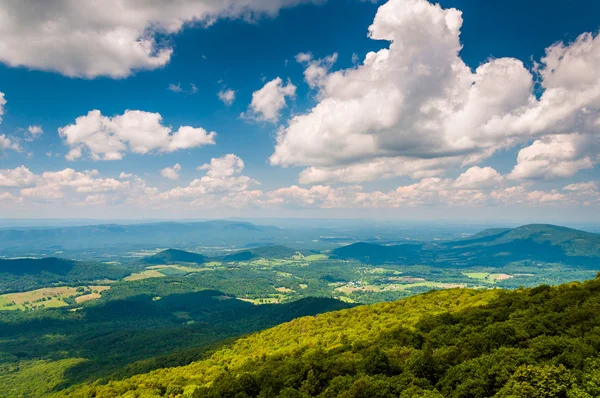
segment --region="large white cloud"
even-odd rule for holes
[[[36,177],[26,166],[22,166],[12,169],[0,169],[0,187],[21,187],[31,185],[36,182]]]
[[[216,158],[199,170],[207,172],[204,176],[192,180],[189,184],[163,190],[150,186],[143,180],[133,175],[121,173],[120,179],[101,176],[96,170],[78,171],[70,169],[33,174],[24,166],[13,169],[0,170],[0,200],[7,203],[14,202],[26,209],[32,204],[52,204],[60,206],[132,206],[137,210],[149,209],[153,210],[170,208],[180,210],[236,208],[255,208],[270,209],[279,208],[348,209],[371,208],[399,208],[429,206],[454,207],[519,206],[531,207],[572,205],[577,206],[600,205],[600,193],[597,182],[593,181],[569,184],[562,189],[540,190],[532,189],[529,184],[514,184],[514,180],[506,180],[492,168],[471,167],[455,179],[430,177],[421,179],[413,184],[403,185],[392,191],[368,191],[358,185],[335,187],[327,185],[314,185],[310,187],[289,186],[267,191],[256,189],[259,182],[243,174],[243,160],[231,154],[220,158]]]
[[[307,65],[305,77],[310,86],[318,90],[318,103],[306,113],[293,117],[285,128],[280,130],[271,164],[283,166],[309,166],[301,175],[301,182],[358,181],[377,178],[365,170],[373,165],[387,163],[394,165],[423,160],[424,171],[430,170],[436,158],[442,167],[450,159],[457,165],[477,164],[498,150],[551,134],[600,134],[600,73],[597,67],[600,60],[600,38],[585,34],[569,45],[556,44],[548,48],[546,55],[533,71],[526,69],[521,61],[513,58],[490,59],[472,72],[458,55],[462,47],[459,38],[462,21],[462,13],[455,9],[444,9],[425,0],[391,0],[380,7],[369,30],[370,39],[390,41],[389,48],[367,54],[362,64],[350,69],[328,72],[333,60],[314,61],[309,54],[301,54],[296,58]],[[391,173],[392,166],[382,166],[379,177],[416,174],[415,167],[400,167],[396,173]],[[539,80],[544,93],[537,99],[533,92],[535,79]]]
[[[171,35],[178,32],[187,24],[197,24],[208,25],[221,18],[237,18],[254,19],[262,15],[274,15],[282,8],[312,1],[310,0],[175,0],[166,2],[161,0],[138,1],[106,0],[93,2],[74,0],[52,0],[46,1],[22,0],[0,2],[0,61],[10,66],[18,66],[58,72],[67,76],[91,78],[102,75],[118,78],[126,77],[136,70],[159,68],[168,63],[173,53],[172,45],[158,39],[158,35]]]
[[[517,159],[517,163],[510,176],[511,178],[530,179],[550,179],[570,177],[574,175],[580,170],[594,167],[600,160],[600,135],[582,134],[550,135],[534,141],[531,145],[520,150]]]
[[[177,150],[199,147],[214,144],[215,132],[208,133],[205,129],[199,127],[181,126],[176,132],[169,127],[162,124],[162,116],[158,113],[154,113],[135,110],[128,110],[124,114],[111,117],[103,116],[99,110],[92,110],[87,115],[76,118],[75,123],[59,129],[59,133],[71,148],[67,160],[74,160],[83,156],[84,152],[88,153],[91,158],[97,160],[115,160],[122,159],[126,151],[142,154],[154,152],[173,152]]]
[[[254,92],[252,96],[252,100],[247,114],[242,114],[243,117],[253,118],[259,121],[265,121],[273,123],[277,123],[281,115],[281,110],[287,106],[286,98],[295,98],[296,90],[296,86],[289,82],[284,85],[281,78],[278,77],[266,83],[261,89]]]
[[[0,156],[4,152],[8,150],[13,150],[20,151],[21,149],[20,145],[14,138],[6,136],[5,134],[0,134]],[[2,123],[2,117],[4,114],[4,106],[6,105],[7,101],[3,92],[0,92],[0,123]]]

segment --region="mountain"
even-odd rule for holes
[[[53,257],[37,259],[33,258],[11,259],[0,259],[0,294],[19,291],[26,291],[60,283],[67,284],[91,282],[106,279],[120,279],[131,273],[131,269],[119,265],[77,261]]]
[[[65,387],[74,384],[97,379],[118,379],[164,367],[183,366],[206,356],[209,351],[235,338],[289,321],[297,317],[314,316],[324,312],[350,308],[354,305],[329,298],[307,298],[283,304],[255,305],[235,298],[220,291],[210,289],[187,293],[162,295],[144,294],[115,299],[104,296],[96,302],[84,305],[76,312],[58,309],[35,313],[14,312],[2,314],[0,321],[0,350],[4,362],[0,369],[0,397],[39,397],[61,385]]]
[[[525,260],[560,263],[579,266],[597,266],[600,262],[600,234],[592,233],[558,226],[543,224],[531,224],[512,229],[501,229],[487,230],[466,239],[447,243],[442,245],[442,255],[459,257],[468,263],[474,263],[495,265],[513,261],[520,261]]]
[[[501,267],[511,262],[526,261],[553,263],[560,263],[570,266],[593,268],[600,266],[600,234],[592,233],[558,226],[542,224],[531,224],[512,229],[498,228],[483,231],[470,237],[455,241],[441,242],[434,242],[426,244],[404,244],[387,246],[362,242],[340,247],[332,251],[332,258],[356,260],[372,264],[396,263],[405,265],[424,264],[461,267],[480,266]]]
[[[201,242],[206,245],[236,244],[240,242],[249,242],[264,239],[270,239],[281,234],[281,229],[274,227],[257,225],[245,222],[216,220],[212,221],[185,223],[167,222],[124,225],[106,224],[108,225],[71,226],[55,228],[22,228],[0,229],[0,252],[15,253],[30,252],[38,250],[71,250],[120,248],[127,249],[133,247],[148,248],[146,247],[193,246]]]
[[[600,277],[594,280],[555,287],[544,286],[513,291],[455,289],[428,293],[392,303],[377,304],[301,318],[232,342],[203,359],[182,367],[168,368],[105,384],[91,383],[56,394],[64,397],[167,396],[198,397],[429,397],[600,397],[600,311]]]
[[[406,244],[390,246],[386,246],[361,242],[360,242],[334,249],[331,254],[333,258],[347,260],[351,259],[374,264],[403,262],[401,263],[412,263],[414,258],[419,256],[422,245],[418,244]]]
[[[37,274],[44,272],[61,275],[65,275],[77,265],[76,261],[52,257],[39,259],[31,258],[5,259],[0,259],[0,273],[8,273],[16,275]]]
[[[199,254],[180,250],[172,249],[168,249],[153,255],[145,258],[141,260],[142,263],[152,265],[172,264],[179,263],[191,263],[202,264],[206,262],[210,261],[210,258]]]

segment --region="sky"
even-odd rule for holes
[[[62,0],[48,2],[0,0],[0,218],[169,218],[277,217],[378,218],[421,220],[471,220],[559,222],[600,222],[600,37],[600,3],[592,1],[443,0],[436,4],[423,0],[362,1],[358,0],[184,0],[143,2],[109,0],[97,3]]]

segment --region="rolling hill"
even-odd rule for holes
[[[51,228],[20,228],[0,229],[0,252],[14,253],[29,252],[37,250],[79,250],[93,248],[97,249],[143,247],[191,246],[200,242],[207,245],[217,245],[260,240],[264,238],[271,238],[280,234],[280,229],[275,227],[257,225],[246,222],[216,220],[212,221],[185,223],[167,222],[125,225],[117,225],[113,224]]]
[[[412,263],[414,259],[419,257],[422,245],[414,244],[407,244],[391,246],[386,246],[361,242],[338,248],[332,251],[332,257],[339,259],[347,260],[351,259],[374,264],[403,262],[401,263]]]
[[[211,356],[183,367],[164,369],[103,385],[91,383],[55,394],[62,397],[170,396],[193,397],[426,397],[434,398],[453,397],[594,397],[600,395],[600,311],[600,277],[588,282],[503,292],[495,290],[482,291],[459,289],[427,293],[397,302],[376,304],[298,319],[238,340],[214,352]]]
[[[200,254],[185,251],[181,250],[171,249],[167,249],[156,254],[145,258],[139,261],[144,264],[155,265],[169,264],[182,263],[191,263],[202,264],[210,260],[210,258]]]
[[[59,283],[66,284],[90,282],[105,279],[120,279],[131,273],[131,269],[119,265],[77,261],[53,257],[37,259],[33,258],[11,259],[0,259],[0,293],[31,290]]]
[[[600,265],[600,234],[592,233],[558,226],[543,224],[531,224],[512,229],[498,230],[488,230],[463,240],[450,242],[441,246],[441,254],[445,256],[455,256],[468,263],[499,265],[507,262],[524,260],[559,263],[577,266],[590,266],[594,267]]]
[[[478,266],[492,266],[501,267],[511,262],[524,261],[559,263],[572,266],[589,267],[600,267],[600,234],[591,233],[558,226],[542,224],[531,224],[512,229],[496,229],[486,230],[467,238],[455,241],[430,243],[426,245],[410,244],[387,246],[361,242],[338,248],[332,251],[333,258],[352,259],[372,264],[395,263],[408,265],[413,264],[451,265],[459,267]]]

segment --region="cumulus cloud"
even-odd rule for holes
[[[236,96],[236,91],[231,89],[225,89],[227,90],[223,90],[219,91],[218,96],[221,101],[228,106],[232,105],[235,100]]]
[[[320,87],[324,82],[329,70],[337,60],[339,54],[335,53],[322,59],[314,60],[311,53],[300,53],[296,55],[296,61],[305,65],[306,67],[304,73],[305,82],[312,88]]]
[[[6,136],[5,134],[0,134],[0,155],[2,155],[4,151],[11,150],[19,151],[22,149],[18,143],[14,138]],[[4,114],[4,107],[7,102],[4,93],[0,91],[0,123],[2,123],[2,117]]]
[[[198,200],[207,195],[224,194],[235,192],[243,192],[253,185],[259,185],[258,181],[241,174],[244,168],[244,163],[241,158],[233,154],[229,154],[219,158],[212,158],[210,162],[198,167],[197,170],[207,172],[203,177],[191,181],[189,185],[185,187],[177,187],[161,194],[161,198],[167,200],[177,200],[183,198],[190,198]]]
[[[247,113],[242,115],[242,117],[252,118],[259,121],[264,121],[273,123],[277,123],[281,116],[281,110],[287,106],[286,99],[295,97],[297,87],[290,82],[284,85],[281,78],[277,77],[264,85],[261,89],[254,92],[252,96],[252,100]]]
[[[308,176],[325,175],[344,181],[360,181],[374,178],[372,173],[363,173],[371,164],[402,164],[406,159],[425,160],[439,159],[441,166],[449,160],[456,165],[476,165],[499,150],[551,135],[566,134],[600,135],[600,73],[596,66],[600,60],[600,38],[589,34],[582,35],[573,43],[552,45],[533,71],[526,69],[521,61],[513,58],[490,59],[473,71],[460,59],[462,15],[457,9],[446,9],[423,0],[390,0],[379,8],[369,32],[370,39],[389,41],[389,48],[368,53],[361,64],[347,70],[329,71],[334,59],[315,61],[309,53],[299,54],[296,59],[306,65],[305,78],[310,86],[318,89],[318,103],[306,113],[293,117],[279,133],[277,143],[270,159],[272,165],[309,167],[301,175],[301,182],[329,180]],[[535,79],[539,81],[544,92],[538,99],[533,92]],[[380,177],[402,174],[388,172],[392,167],[383,166]],[[413,167],[406,167],[404,176],[414,174]]]
[[[36,182],[36,177],[26,166],[21,166],[14,169],[0,169],[0,187],[21,187],[31,185]]]
[[[216,1],[194,0],[176,0],[171,2],[106,0],[101,2],[86,2],[63,0],[39,2],[32,0],[0,3],[0,61],[10,66],[23,66],[34,69],[54,71],[67,76],[93,78],[99,76],[118,78],[127,77],[136,70],[147,70],[159,68],[167,64],[173,53],[173,47],[164,40],[158,40],[157,36],[170,36],[182,30],[186,25],[199,24],[207,26],[222,18],[242,18],[252,20],[264,15],[274,15],[282,8],[312,1],[310,0],[228,0]]]
[[[26,138],[28,141],[32,141],[38,138],[43,134],[43,130],[41,125],[30,125],[27,130],[27,138]]]
[[[138,177],[126,174],[120,176],[120,180],[102,177],[96,170],[76,171],[70,168],[59,171],[33,174],[24,166],[10,170],[0,170],[0,200],[26,205],[30,203],[53,203],[59,205],[88,206],[134,206],[138,209],[161,209],[255,208],[269,209],[278,208],[319,208],[323,209],[398,208],[432,206],[455,207],[512,206],[527,206],[531,207],[600,204],[600,195],[597,182],[593,181],[570,184],[561,189],[541,190],[532,189],[530,184],[511,185],[513,181],[504,179],[493,169],[474,166],[456,178],[426,177],[412,184],[402,185],[391,191],[368,191],[359,185],[336,187],[321,184],[308,187],[293,186],[264,191],[257,189],[259,182],[243,174],[243,160],[231,154],[220,158],[215,158],[198,169],[207,172],[202,177],[194,179],[188,184],[162,191],[149,185]]]
[[[13,138],[9,137],[4,134],[0,134],[0,154],[1,154],[5,151],[10,150],[21,151],[22,149],[18,142]]]
[[[59,134],[71,148],[66,158],[70,160],[75,160],[83,156],[86,151],[93,160],[115,160],[122,159],[126,151],[142,154],[157,152],[173,152],[180,149],[193,148],[215,144],[216,132],[208,133],[205,129],[198,127],[182,126],[176,131],[162,123],[162,116],[158,113],[154,113],[135,110],[127,110],[124,114],[111,117],[103,116],[99,110],[92,110],[87,115],[78,117],[74,124],[59,128]]]
[[[176,180],[180,178],[179,173],[180,172],[182,168],[180,164],[178,163],[171,167],[167,167],[163,169],[162,169],[160,173],[162,177],[172,180]]]
[[[552,179],[570,177],[576,174],[579,170],[591,168],[600,160],[600,136],[587,135],[578,134],[551,135],[534,141],[531,145],[520,150],[517,159],[517,163],[510,176],[511,178],[534,179],[543,179],[548,180]]]
[[[228,154],[224,156],[219,158],[212,158],[210,162],[198,167],[197,170],[207,170],[206,175],[210,177],[216,178],[223,177],[229,177],[235,175],[241,174],[245,166],[243,160],[234,154]]]

